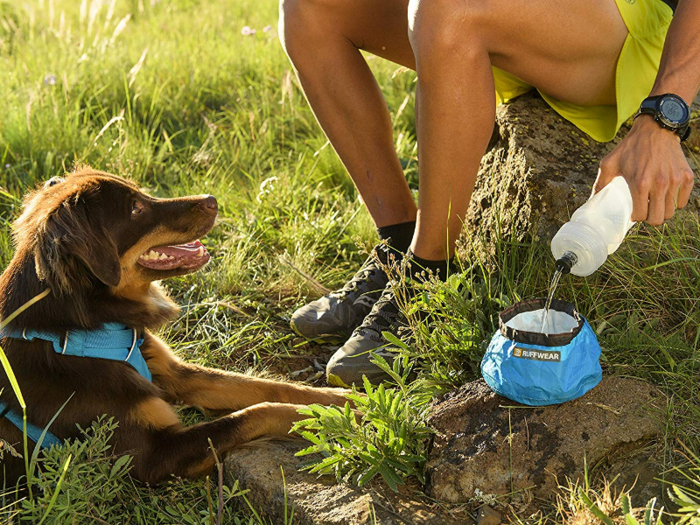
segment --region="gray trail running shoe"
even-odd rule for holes
[[[404,255],[384,244],[380,244],[374,248],[373,252],[360,269],[344,287],[308,304],[294,312],[291,319],[291,325],[294,331],[301,336],[319,342],[344,342],[362,322],[380,296],[387,284],[388,278],[382,266],[389,266],[393,264],[392,258],[399,260]]]
[[[389,378],[384,372],[370,361],[371,357],[370,352],[380,355],[391,365],[396,354],[382,347],[388,344],[381,333],[387,331],[398,335],[399,330],[406,325],[406,320],[398,305],[395,289],[398,284],[394,281],[390,281],[368,315],[364,319],[361,325],[357,328],[346,342],[331,358],[326,369],[327,380],[330,385],[338,386],[362,385],[362,378],[364,374],[372,384],[380,383]]]

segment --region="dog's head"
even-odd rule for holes
[[[197,271],[209,261],[210,256],[198,239],[212,229],[217,215],[217,200],[212,196],[204,195],[172,199],[159,199],[148,195],[131,182],[116,176],[88,169],[83,169],[63,177],[51,179],[39,189],[27,196],[23,212],[15,224],[15,241],[17,252],[34,258],[37,276],[57,295],[108,287],[111,292],[117,295],[126,290],[146,287],[153,281]]]

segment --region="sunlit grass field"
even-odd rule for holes
[[[343,168],[309,110],[277,38],[277,3],[273,0],[0,1],[0,268],[11,258],[11,225],[26,190],[81,163],[132,178],[159,197],[206,193],[217,196],[221,213],[220,223],[204,241],[214,258],[202,272],[165,283],[182,307],[182,317],[162,333],[182,357],[198,363],[290,379],[293,372],[313,366],[314,360],[327,358],[332,350],[299,340],[288,327],[288,317],[303,302],[343,283],[366,257],[358,247],[375,244],[374,227]],[[700,452],[700,265],[700,224],[697,217],[687,216],[657,230],[640,227],[603,270],[587,280],[567,279],[559,295],[575,303],[601,336],[605,373],[645,378],[661,386],[672,399],[659,460],[669,467],[690,465],[678,452],[682,442],[692,454]],[[495,254],[481,257],[467,247],[460,255],[465,293],[474,292],[467,301],[445,292],[432,332],[419,336],[409,353],[416,358],[420,378],[440,392],[477,377],[478,363],[504,305],[545,292],[554,265],[546,246],[501,239]],[[216,487],[208,481],[175,483],[151,490],[132,481],[125,469],[113,469],[106,444],[110,425],[97,425],[85,443],[54,454],[57,466],[72,452],[71,480],[53,505],[51,477],[28,499],[15,503],[9,490],[0,504],[0,522],[20,515],[36,523],[49,511],[46,523],[213,523]],[[370,57],[393,118],[397,149],[411,186],[417,189],[417,165],[413,105],[415,74]],[[224,524],[258,520],[235,487],[229,490]],[[573,510],[543,507],[540,519],[562,522]],[[192,422],[201,416],[186,409],[181,415]],[[322,385],[318,372],[300,376]]]

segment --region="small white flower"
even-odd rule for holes
[[[5,163],[5,168],[8,169],[12,168],[11,167],[11,166],[8,162],[6,165]]]
[[[244,36],[251,36],[256,34],[256,30],[252,28],[249,26],[244,26],[241,31],[241,34]]]
[[[270,25],[268,25],[264,27],[263,30],[264,33],[267,33],[273,30],[273,27]]]
[[[258,203],[261,203],[263,198],[268,194],[272,193],[274,189],[274,184],[278,179],[278,177],[274,176],[266,179],[261,183],[259,189],[259,193],[256,199]]]
[[[56,85],[58,82],[57,76],[54,74],[46,74],[44,78],[44,83],[51,86]]]

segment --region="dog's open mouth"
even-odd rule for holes
[[[143,266],[153,270],[196,269],[202,267],[209,261],[210,255],[201,242],[198,240],[193,242],[179,245],[154,247],[150,249],[139,258],[138,262]]]

